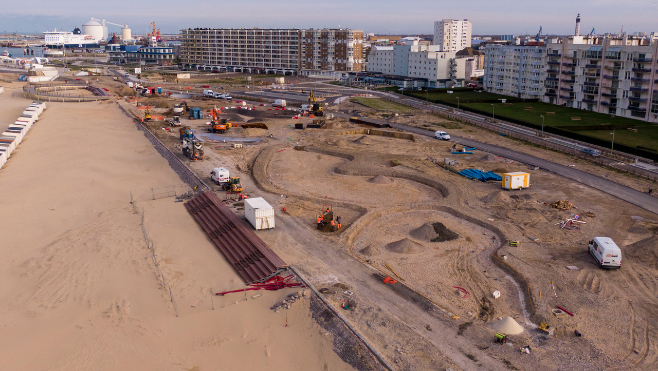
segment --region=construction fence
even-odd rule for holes
[[[191,191],[192,190],[189,186],[185,185],[171,185],[167,186],[148,188],[137,190],[131,190],[130,194],[131,196],[131,203],[142,201],[156,200],[157,199],[175,197],[179,197]]]

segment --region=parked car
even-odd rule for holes
[[[434,135],[436,139],[445,140],[450,140],[450,135],[447,133],[443,131],[436,131],[434,134]]]
[[[588,148],[584,148],[580,151],[587,154],[589,154],[592,156],[600,156],[600,151],[596,150],[597,149]]]
[[[467,87],[471,87],[473,88],[477,87],[477,84],[472,83],[468,83],[467,86]]]

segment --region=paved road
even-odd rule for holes
[[[451,140],[462,145],[475,148],[513,160],[527,164],[536,166],[606,193],[658,215],[658,198],[592,174],[535,157],[530,155],[505,148],[453,136]],[[389,123],[392,127],[422,135],[433,137],[434,132],[419,128],[399,124]]]

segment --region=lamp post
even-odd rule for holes
[[[611,148],[611,152],[614,151],[614,142],[615,128],[613,128],[613,132],[609,134],[612,134],[612,141]]]
[[[459,111],[459,97],[456,97],[457,101],[457,108]]]
[[[543,115],[540,115],[541,119],[542,117],[542,123],[541,136],[543,139],[544,135],[544,121],[545,119]]]
[[[494,104],[491,104],[492,108],[492,120],[494,124],[495,122],[495,108]]]

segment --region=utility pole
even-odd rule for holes
[[[609,134],[612,134],[612,140],[611,151],[614,151],[614,142],[615,128],[613,128],[613,132]]]
[[[543,115],[540,115],[540,116],[542,119],[542,125],[541,136],[543,139],[544,135],[544,119],[545,119]]]
[[[495,108],[494,104],[490,104],[492,105],[492,119],[495,124]]]
[[[459,104],[460,100],[459,102],[459,97],[456,97],[457,101],[457,108],[459,111]]]

